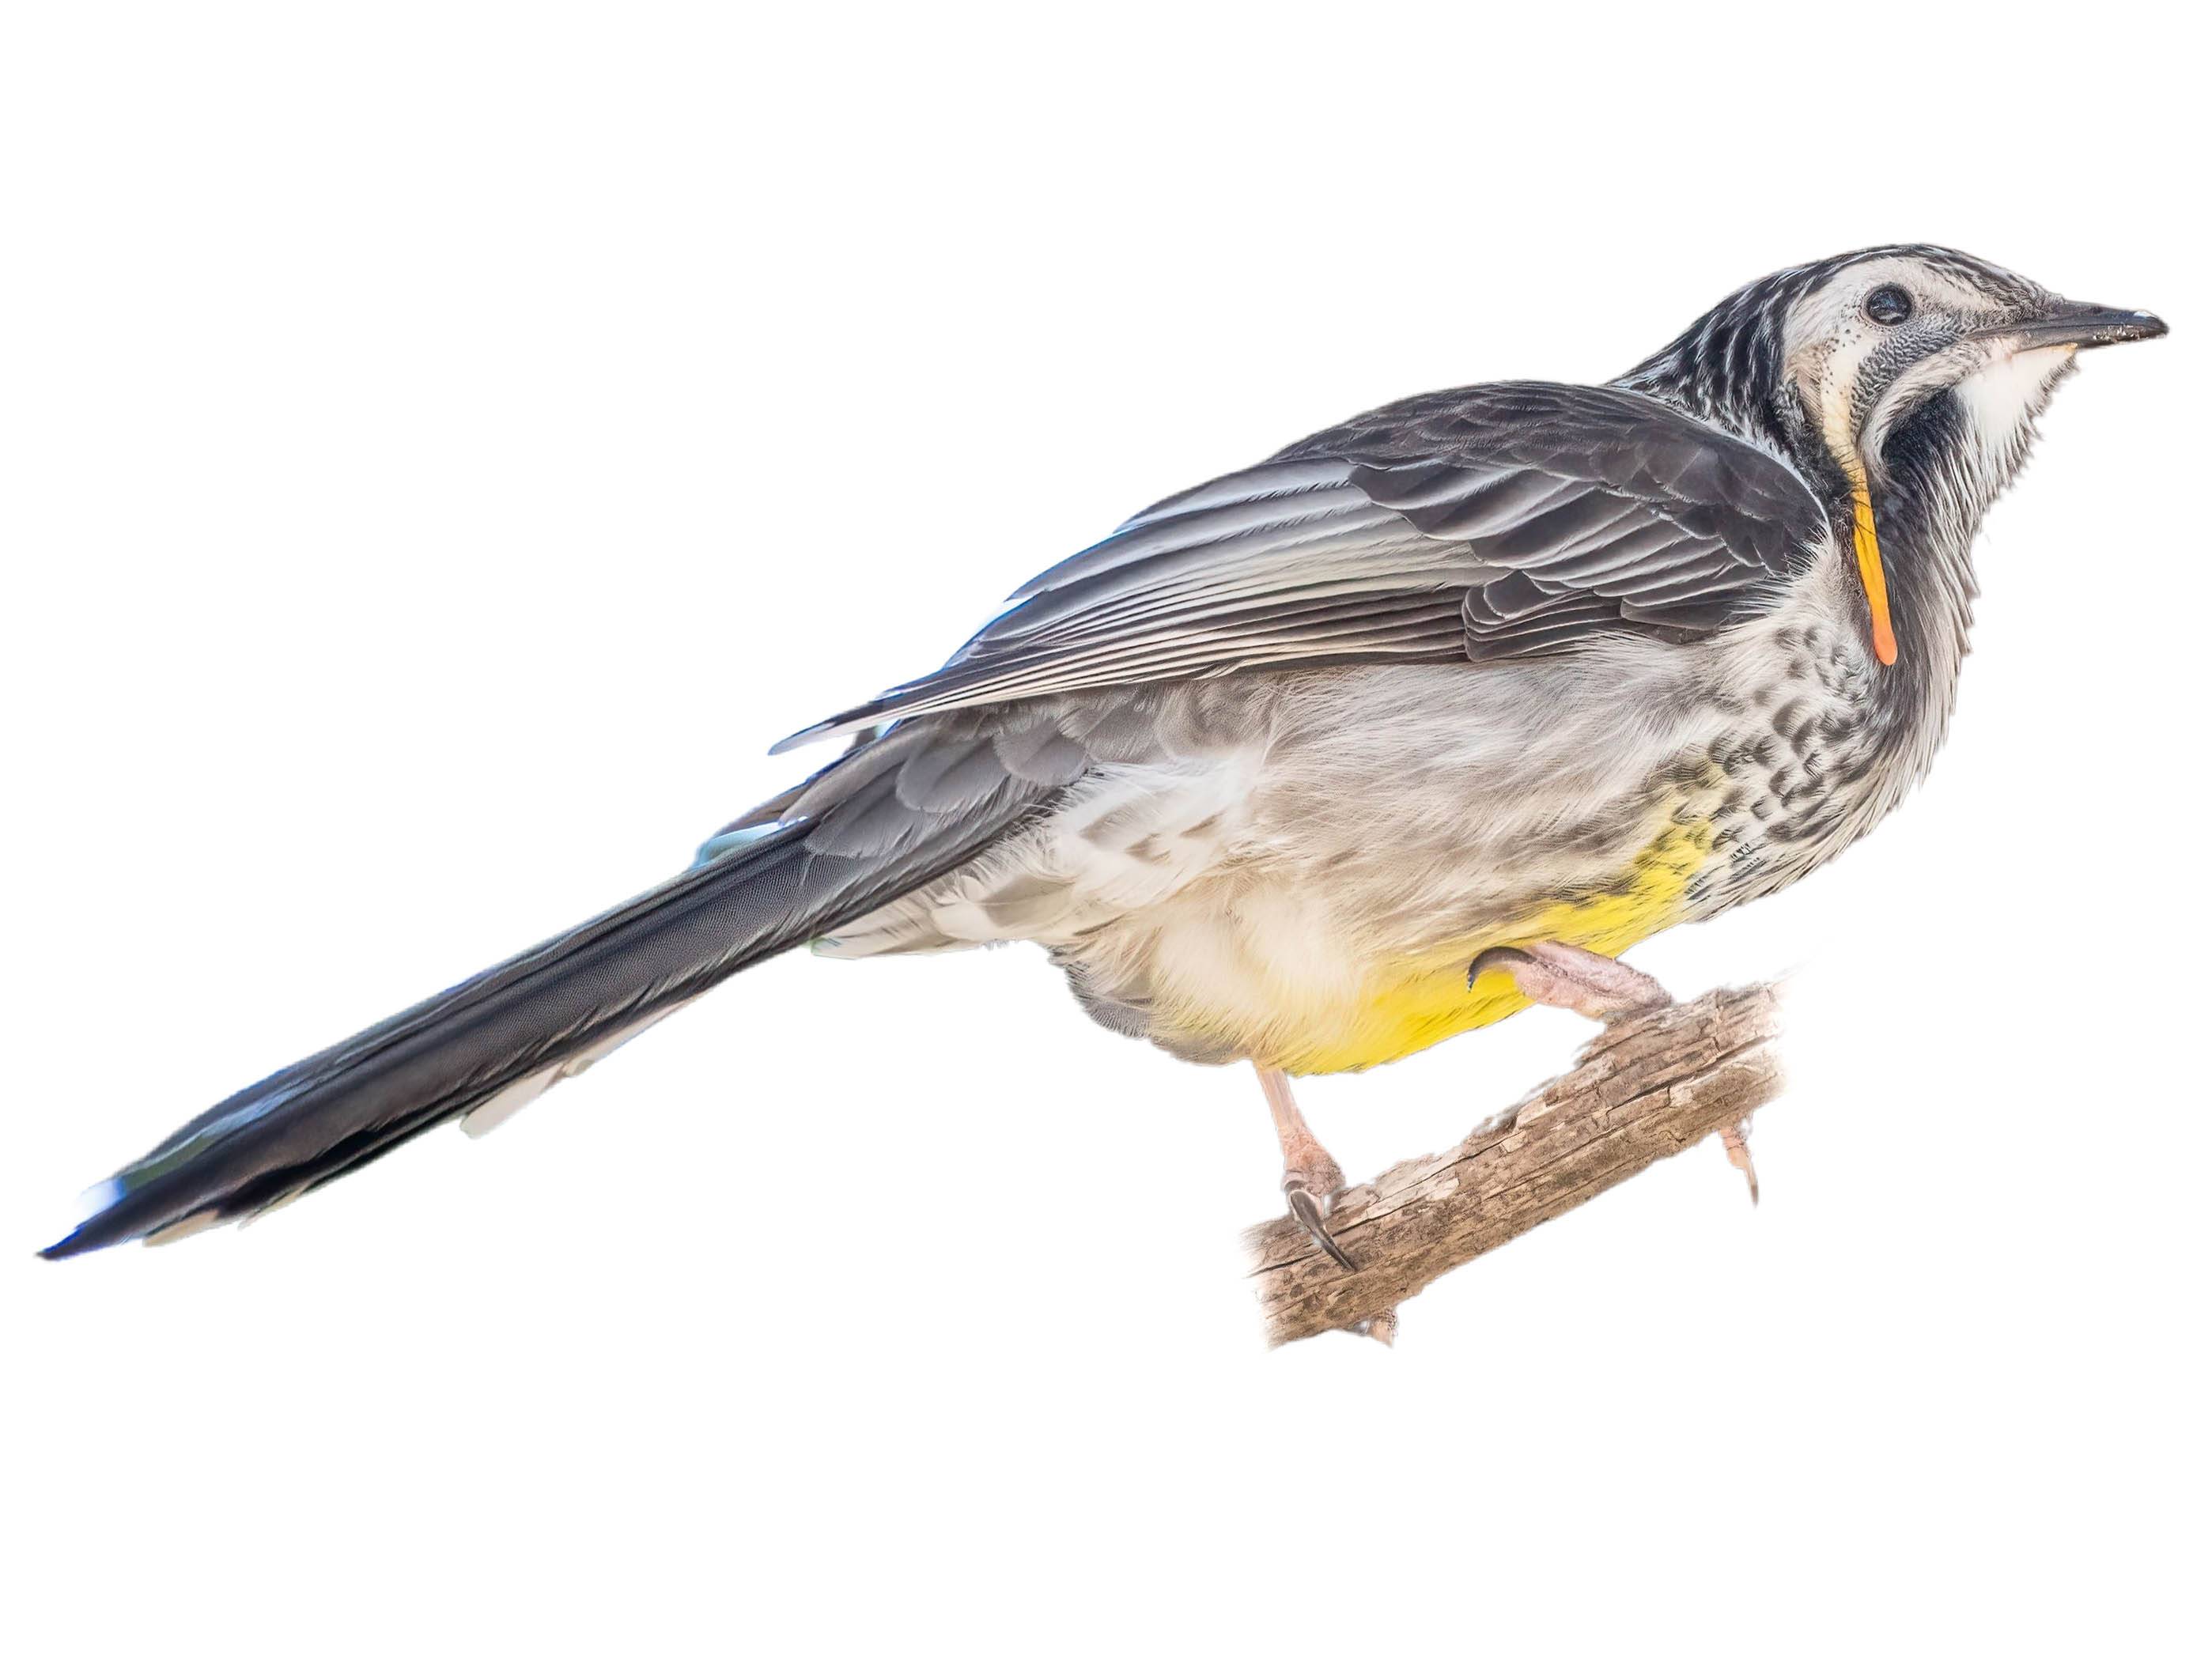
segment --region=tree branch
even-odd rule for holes
[[[1446,1272],[1564,1212],[1743,1117],[1778,1094],[1783,1079],[1773,1046],[1778,1026],[1776,987],[1718,991],[1608,1025],[1578,1056],[1576,1065],[1443,1153],[1401,1164],[1340,1196],[1329,1228],[1359,1266],[1350,1273],[1322,1253],[1294,1220],[1283,1216],[1247,1231],[1252,1276],[1273,1346],[1333,1329],[1359,1329],[1389,1341],[1395,1328],[1395,1308]]]

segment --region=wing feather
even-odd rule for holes
[[[1710,636],[1772,604],[1829,535],[1826,514],[1808,488],[1779,460],[1651,398],[1619,388],[1503,383],[1407,400],[1316,435],[1273,459],[1156,502],[1106,538],[1035,577],[940,670],[892,689],[778,745],[931,711],[1120,684],[1341,661],[1489,662],[1570,651],[1598,637],[1626,634],[1676,641]]]

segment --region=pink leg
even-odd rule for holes
[[[1730,1164],[1745,1176],[1752,1201],[1755,1206],[1759,1200],[1759,1185],[1747,1141],[1752,1120],[1747,1115],[1734,1125],[1724,1127],[1718,1133]]]
[[[1672,1002],[1671,995],[1652,977],[1608,957],[1551,941],[1539,941],[1522,947],[1500,946],[1484,951],[1470,964],[1467,978],[1470,988],[1481,973],[1495,969],[1509,973],[1523,995],[1541,1005],[1569,1009],[1591,1018],[1606,1021]]]
[[[1347,1253],[1331,1237],[1323,1224],[1334,1196],[1345,1185],[1341,1168],[1315,1138],[1295,1103],[1287,1073],[1255,1065],[1283,1151],[1285,1170],[1282,1188],[1289,1211],[1322,1249],[1347,1270],[1357,1270]]]
[[[1672,1002],[1670,995],[1652,977],[1610,957],[1553,941],[1539,941],[1522,947],[1500,946],[1484,951],[1469,965],[1467,981],[1471,988],[1480,974],[1494,969],[1510,974],[1522,994],[1539,1004],[1567,1009],[1606,1022]],[[1749,1118],[1719,1131],[1729,1163],[1745,1176],[1754,1206],[1759,1201],[1759,1184],[1747,1143]]]

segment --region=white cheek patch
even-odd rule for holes
[[[1955,394],[1985,455],[2008,453],[2018,441],[2024,426],[2042,410],[2055,380],[2070,364],[2075,349],[2069,344],[2039,348],[2002,356],[1959,384]]]

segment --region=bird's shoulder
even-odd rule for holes
[[[1772,453],[1647,393],[1621,386],[1518,380],[1483,383],[1420,394],[1378,406],[1300,440],[1271,458],[1279,463],[1334,458],[1376,471],[1426,465],[1488,468],[1505,464],[1575,479],[1656,502],[1723,507],[1772,526],[1781,536],[1817,534],[1823,520],[1819,501],[1798,471]]]

